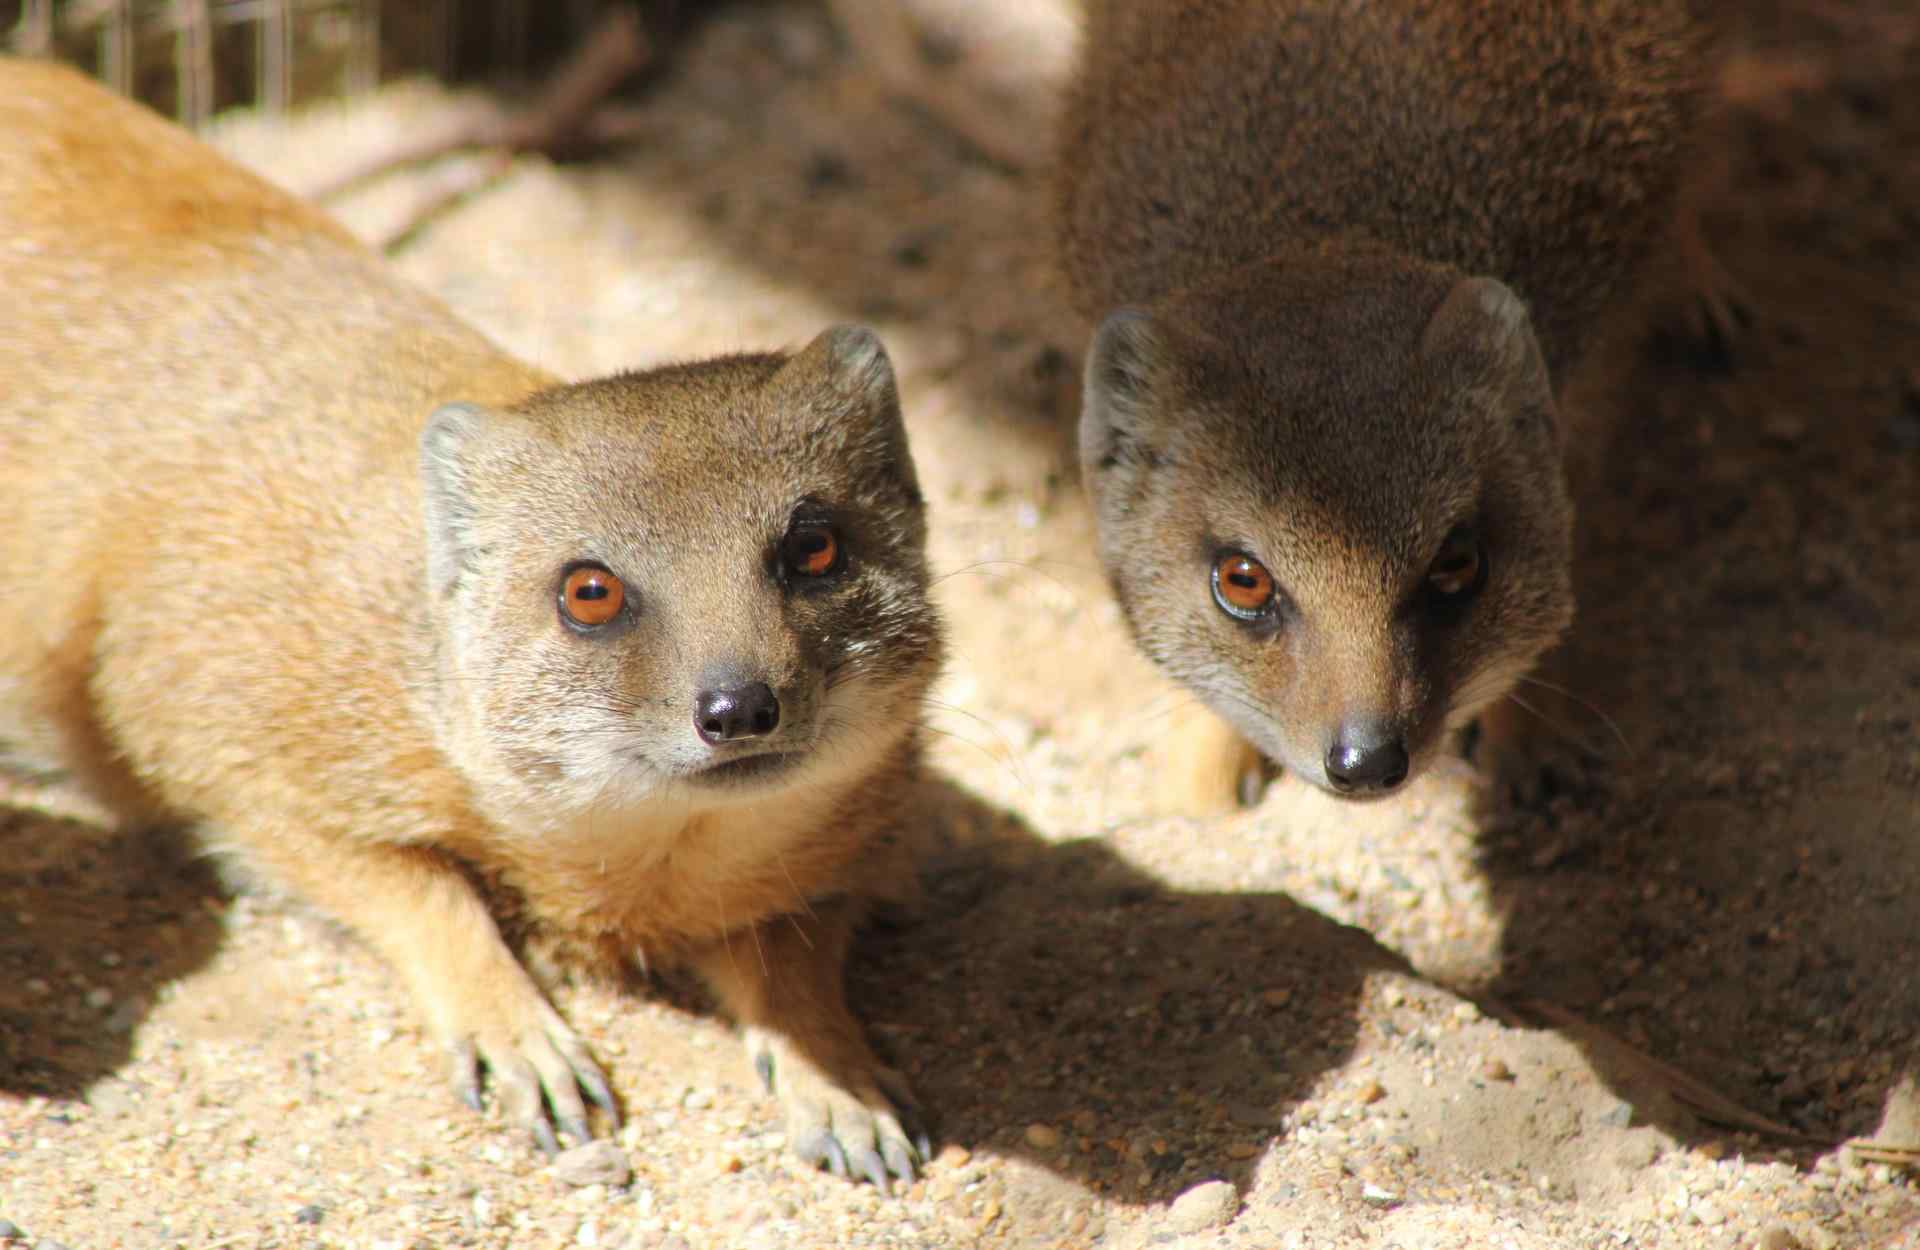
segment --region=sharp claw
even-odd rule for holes
[[[590,1069],[577,1074],[578,1080],[589,1101],[607,1113],[616,1129],[620,1126],[620,1114],[618,1106],[608,1083],[598,1071]]]
[[[848,1177],[850,1171],[848,1158],[844,1149],[838,1140],[829,1135],[826,1140],[824,1152],[828,1168],[836,1176],[843,1179]]]
[[[575,1117],[567,1117],[560,1125],[561,1131],[569,1135],[576,1144],[584,1144],[594,1139],[586,1119]]]
[[[887,1195],[891,1193],[886,1165],[878,1154],[869,1149],[858,1152],[857,1161],[861,1175],[871,1182],[881,1194]]]
[[[551,1158],[559,1153],[559,1145],[552,1126],[543,1118],[538,1118],[530,1126],[536,1145],[547,1157]]]
[[[916,1179],[912,1144],[900,1139],[887,1139],[883,1144],[883,1151],[888,1168],[904,1181],[910,1183]]]
[[[771,1053],[763,1050],[752,1058],[754,1069],[762,1081],[765,1089],[769,1094],[774,1093],[774,1060]]]
[[[481,1111],[483,1107],[480,1087],[478,1062],[475,1048],[469,1043],[454,1043],[448,1047],[450,1063],[451,1081],[456,1098],[474,1111]]]
[[[930,1137],[918,1108],[896,1099],[897,1117],[902,1137],[902,1143],[911,1153],[912,1159],[918,1162],[925,1162],[933,1158]]]

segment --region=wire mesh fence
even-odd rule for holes
[[[195,127],[219,110],[243,105],[279,110],[308,100],[361,93],[389,76],[425,72],[449,81],[475,75],[527,75],[552,58],[592,23],[602,0],[85,0],[0,0],[0,46],[17,55],[55,57],[75,64],[122,92]]]

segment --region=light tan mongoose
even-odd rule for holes
[[[1250,758],[1244,744],[1315,784],[1354,798],[1388,793],[1435,758],[1449,733],[1501,698],[1566,629],[1572,616],[1566,415],[1558,398],[1670,225],[1702,101],[1708,39],[1684,0],[1178,0],[1162,3],[1092,0],[1059,154],[1056,210],[1064,267],[1078,309],[1092,326],[1079,441],[1104,563],[1139,646],[1232,726],[1201,735],[1190,782],[1211,798],[1229,794]]]
[[[517,958],[512,938],[604,965],[691,963],[741,1024],[755,1065],[785,1105],[792,1145],[804,1157],[876,1180],[913,1174],[917,1150],[902,1079],[878,1062],[844,1000],[843,959],[864,911],[912,886],[903,835],[919,705],[941,657],[941,629],[928,599],[923,508],[886,352],[867,330],[830,329],[797,355],[742,355],[567,385],[511,358],[390,272],[326,217],[237,168],[187,134],[62,67],[0,60],[0,285],[9,306],[0,363],[0,757],[12,769],[86,788],[131,823],[177,822],[346,923],[392,963],[451,1060],[455,1090],[477,1104],[483,1064],[506,1111],[543,1141],[589,1134],[587,1099],[613,1110],[602,1071]]]

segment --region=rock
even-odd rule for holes
[[[1238,1212],[1240,1200],[1237,1190],[1231,1183],[1217,1180],[1202,1183],[1181,1194],[1169,1207],[1168,1222],[1173,1231],[1180,1234],[1196,1233],[1228,1225]]]
[[[1763,1232],[1757,1243],[1757,1250],[1804,1250],[1804,1244],[1790,1229],[1783,1225],[1776,1225]]]
[[[566,1184],[577,1187],[599,1184],[614,1187],[625,1185],[631,1178],[631,1166],[625,1153],[611,1141],[596,1140],[563,1151],[554,1158],[552,1165],[555,1176]]]
[[[295,1223],[302,1225],[313,1226],[321,1223],[325,1214],[324,1209],[318,1205],[308,1204],[297,1209],[294,1214]]]
[[[24,1239],[26,1233],[12,1222],[0,1217],[0,1240],[15,1239]]]
[[[1061,1136],[1057,1130],[1043,1123],[1035,1123],[1028,1126],[1025,1131],[1025,1138],[1028,1144],[1038,1150],[1052,1150],[1060,1144]]]
[[[1369,1182],[1364,1185],[1360,1199],[1366,1204],[1377,1209],[1390,1209],[1399,1205],[1402,1200],[1399,1195],[1376,1184]]]
[[[110,1117],[120,1117],[130,1114],[135,1108],[135,1103],[125,1087],[114,1081],[102,1081],[89,1088],[85,1096],[86,1103],[98,1114]]]
[[[1488,1081],[1509,1082],[1515,1080],[1515,1075],[1507,1063],[1497,1056],[1487,1056],[1481,1064],[1481,1076]]]
[[[1623,1099],[1612,1102],[1604,1111],[1600,1112],[1596,1118],[1599,1123],[1610,1127],[1627,1128],[1631,1126],[1634,1118],[1634,1108],[1631,1102]]]

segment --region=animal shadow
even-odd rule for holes
[[[111,836],[36,813],[0,808],[0,1092],[73,1099],[130,1060],[133,1035],[163,986],[196,971],[211,959],[220,941],[225,903],[210,869],[191,856],[183,839],[163,833]]]
[[[1324,1071],[1342,1064],[1353,1048],[1358,995],[1370,972],[1407,971],[1404,962],[1368,937],[1276,893],[1199,893],[1170,889],[1096,837],[1053,843],[947,782],[928,782],[922,809],[934,831],[925,870],[927,898],[908,928],[858,946],[851,973],[853,995],[879,1046],[905,1068],[935,1120],[937,1139],[1015,1157],[1141,1203],[1166,1201],[1203,1178],[1230,1178],[1245,1186],[1264,1144]]]

